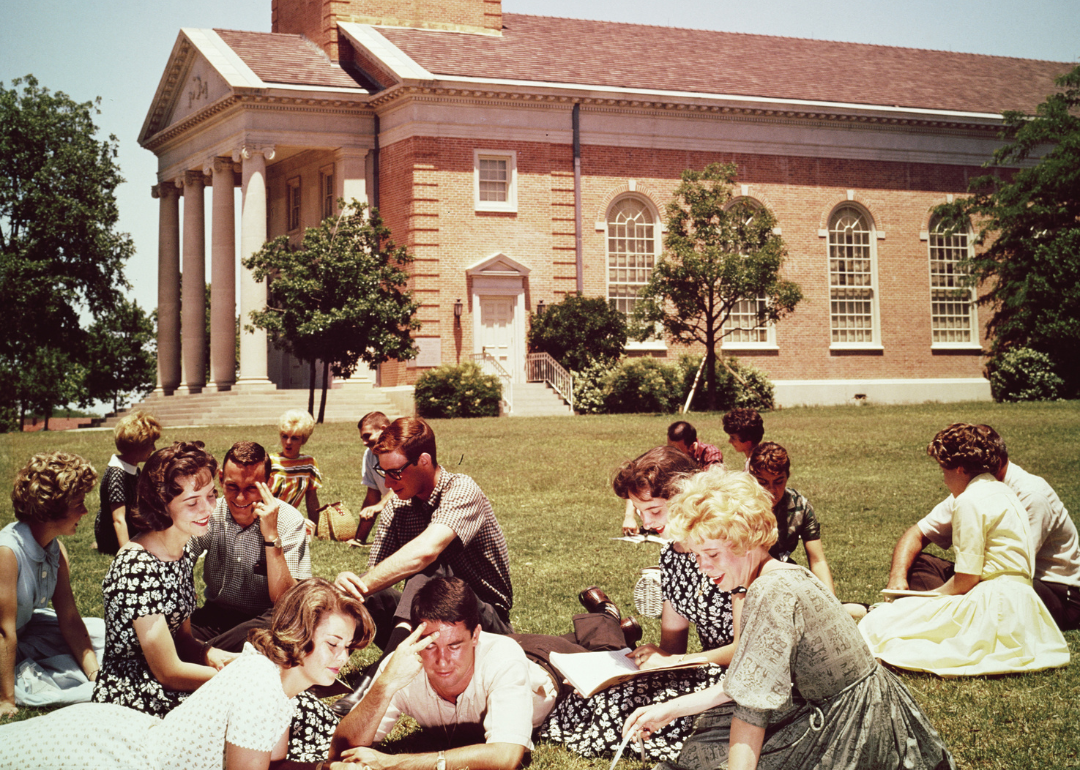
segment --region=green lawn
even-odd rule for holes
[[[515,594],[512,621],[519,632],[565,633],[580,589],[598,583],[623,609],[632,609],[632,589],[638,569],[655,563],[659,546],[611,542],[619,532],[623,504],[610,492],[610,479],[618,463],[662,442],[670,414],[593,417],[433,421],[444,467],[473,475],[492,501],[509,543]],[[810,499],[822,524],[823,545],[842,599],[874,603],[885,584],[891,550],[898,536],[947,494],[937,465],[924,452],[935,431],[956,420],[993,424],[1007,441],[1014,462],[1048,479],[1075,517],[1080,510],[1079,476],[1080,402],[1026,405],[967,404],[790,409],[765,415],[766,437],[786,446],[793,461],[791,485]],[[899,674],[945,738],[961,768],[1055,768],[1079,766],[1076,733],[1080,718],[1080,665],[1028,675],[946,680],[927,675]],[[317,459],[327,479],[321,501],[344,500],[356,511],[362,499],[359,435],[352,424],[319,425],[307,448]],[[81,453],[103,471],[113,448],[111,432],[66,432],[0,436],[0,475],[7,485],[31,453],[61,449]],[[92,551],[92,514],[66,543],[73,560],[74,589],[83,614],[101,616],[100,582],[111,560]],[[276,444],[276,426],[167,430],[163,440],[201,439],[219,459],[234,440],[247,439]],[[315,542],[312,561],[315,573],[332,579],[341,569],[361,570],[367,556],[339,544]],[[608,760],[584,761],[558,747],[539,745],[533,757],[534,768],[606,768]],[[690,416],[702,439],[728,450],[718,414]],[[644,619],[645,641],[659,641],[658,621]],[[13,519],[8,495],[0,501],[0,526]],[[1073,654],[1080,653],[1080,632],[1066,633]],[[726,453],[730,465],[741,468],[743,456]]]

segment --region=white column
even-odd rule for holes
[[[232,159],[217,157],[205,171],[212,174],[211,297],[211,384],[207,390],[228,391],[235,381],[235,325],[236,321],[235,276],[234,169]]]
[[[159,200],[158,298],[157,302],[158,322],[157,338],[158,354],[158,380],[154,395],[171,395],[181,382],[180,285],[179,191],[172,180],[153,186],[152,195]]]
[[[245,146],[233,154],[233,159],[242,163],[241,257],[245,259],[260,249],[267,239],[266,161],[274,158],[274,147]],[[236,384],[238,390],[262,390],[275,388],[267,376],[267,334],[259,329],[249,333],[242,328],[250,322],[249,312],[265,308],[267,295],[266,283],[257,283],[248,269],[241,267],[240,284],[241,322],[240,355],[240,377]]]
[[[335,153],[334,170],[335,198],[344,198],[347,203],[355,199],[361,202],[370,204],[367,192],[367,161],[368,150],[361,148],[339,148]],[[361,361],[350,378],[341,382],[346,386],[357,386],[370,387],[376,382],[376,371]]]
[[[205,236],[204,191],[205,183],[202,171],[187,170],[184,175],[183,256],[181,317],[181,335],[183,355],[183,380],[176,393],[185,394],[201,392],[205,383]]]

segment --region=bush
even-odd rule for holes
[[[574,411],[579,414],[600,414],[605,413],[605,402],[608,391],[604,384],[609,373],[615,369],[617,365],[601,361],[596,361],[579,371],[571,371],[574,383]]]
[[[625,316],[610,305],[606,299],[598,297],[587,298],[571,293],[560,302],[550,306],[541,314],[531,314],[528,342],[530,352],[546,352],[568,370],[581,371],[597,361],[613,364],[620,358],[627,341],[627,329]]]
[[[624,359],[602,379],[605,392],[604,408],[607,413],[675,412],[679,405],[679,372],[674,366],[665,366],[652,357]]]
[[[728,366],[737,372],[746,383],[745,388],[725,367],[717,366],[717,394],[716,409],[722,411],[740,407],[751,408],[761,411],[774,408],[774,388],[768,375],[750,364],[741,362],[735,356],[727,359]],[[683,404],[689,394],[702,359],[701,355],[682,355],[677,365],[679,369]],[[704,370],[691,405],[691,411],[703,411],[707,409],[708,397],[706,390],[706,378]]]
[[[1054,400],[1058,398],[1065,381],[1055,373],[1050,357],[1042,353],[1025,347],[1011,349],[992,358],[987,366],[993,399],[997,402]]]
[[[418,416],[429,418],[441,418],[498,416],[503,387],[496,375],[485,375],[477,363],[467,362],[459,365],[443,365],[423,373],[416,382],[414,397]]]

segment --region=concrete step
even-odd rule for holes
[[[573,413],[568,404],[552,389],[545,383],[523,383],[514,385],[513,394],[513,408],[509,416],[513,417],[552,416],[572,415]]]

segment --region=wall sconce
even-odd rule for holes
[[[538,301],[537,306],[536,312],[538,316],[543,314],[545,309],[545,304],[543,298]]]
[[[460,328],[461,322],[460,320],[462,315],[464,307],[462,302],[460,298],[456,300],[453,308],[455,320],[455,325]]]

